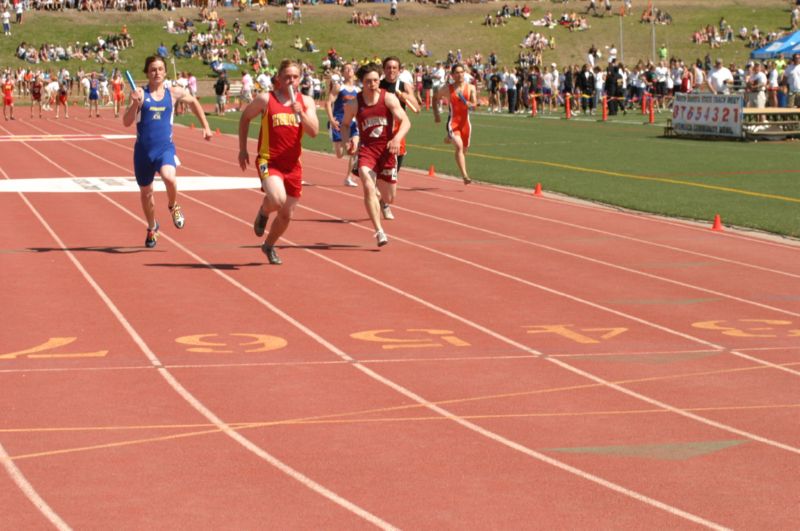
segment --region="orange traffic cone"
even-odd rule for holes
[[[713,223],[711,230],[716,231],[723,231],[723,227],[721,222],[721,218],[719,214],[716,214]]]
[[[533,196],[542,196],[542,189],[541,184],[537,182],[534,192]]]
[[[434,165],[430,165],[428,172],[428,176],[434,176],[435,174],[435,172]]]
[[[190,124],[190,128],[193,129],[195,129],[195,125],[194,122],[191,122]]]
[[[216,135],[221,135],[221,133],[220,128],[216,128]]]

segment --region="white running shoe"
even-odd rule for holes
[[[388,239],[386,235],[383,230],[380,230],[375,233],[378,248],[379,247],[386,246],[384,245],[388,244]]]
[[[394,215],[389,205],[385,203],[381,208],[382,215],[385,220],[391,220],[395,219]]]
[[[357,187],[358,185],[350,176],[346,177],[344,181],[344,185],[348,187]]]

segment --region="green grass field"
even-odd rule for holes
[[[538,181],[545,190],[640,211],[710,222],[718,212],[725,223],[800,238],[800,155],[797,142],[769,142],[697,141],[662,137],[663,124],[645,125],[641,114],[631,113],[606,123],[597,121],[487,114],[479,112],[472,115],[473,144],[466,158],[470,174],[475,180],[532,189]],[[451,147],[444,144],[444,124],[434,124],[432,113],[413,115],[405,166],[426,170],[433,164],[438,174],[458,175]],[[230,113],[224,117],[210,116],[211,126],[235,135],[239,115]],[[332,152],[331,144],[322,130],[317,138],[304,140],[305,149]],[[323,129],[326,119],[323,112],[319,112]],[[179,121],[187,124],[191,118],[181,117]],[[251,135],[256,136],[257,128],[252,124]]]
[[[718,212],[726,223],[800,238],[800,161],[796,142],[760,142],[695,141],[661,138],[664,116],[652,127],[638,114],[617,117],[607,122],[485,114],[480,112],[473,115],[473,144],[467,159],[471,174],[476,180],[529,188],[540,182],[546,190],[636,210],[708,221]],[[383,20],[379,28],[359,28],[347,23],[352,9],[322,5],[304,7],[304,24],[289,26],[282,22],[283,8],[274,7],[237,13],[233,8],[220,10],[230,22],[269,19],[276,48],[270,55],[271,62],[298,55],[288,46],[295,35],[312,37],[322,51],[333,45],[345,58],[394,54],[412,60],[406,50],[413,39],[424,38],[437,57],[451,49],[461,48],[464,53],[496,51],[506,65],[516,56],[518,43],[533,26],[517,18],[502,28],[487,28],[479,25],[486,13],[500,7],[501,3],[457,5],[445,10],[432,5],[400,4],[400,21]],[[29,13],[23,26],[13,26],[13,36],[0,40],[0,65],[22,66],[12,55],[20,40],[62,42],[94,40],[99,34],[114,33],[125,23],[136,40],[136,47],[123,53],[124,67],[138,72],[146,55],[152,54],[159,43],[183,42],[184,36],[167,34],[162,28],[167,17],[181,13],[93,14],[73,13]],[[789,25],[788,1],[778,0],[667,0],[656,3],[674,16],[673,26],[656,26],[656,44],[666,43],[672,53],[687,60],[705,56],[709,49],[689,43],[692,30],[717,22],[722,15],[736,28],[744,24],[770,30]],[[546,53],[546,62],[580,62],[592,42],[601,48],[612,42],[624,50],[625,61],[650,58],[653,28],[637,23],[643,0],[633,2],[638,14],[621,20],[624,38],[620,47],[620,17],[592,18],[590,31],[575,34],[556,27],[557,49]],[[434,124],[429,112],[413,117],[406,165],[426,170],[432,163],[439,173],[457,175],[451,147],[443,144],[444,127]],[[584,8],[586,1],[571,0],[567,3],[530,2],[536,19],[548,8],[556,15],[565,10]],[[711,54],[741,64],[750,50],[737,41]],[[212,126],[234,134],[239,115],[231,114],[223,118],[211,117]],[[197,61],[177,61],[177,68],[203,75],[211,70]],[[306,139],[306,149],[330,151],[330,143],[323,133],[316,139]],[[388,15],[388,4],[360,3],[358,9]],[[302,54],[303,59],[318,63],[321,54]],[[247,37],[252,41],[256,35],[248,30]],[[73,70],[80,66],[74,62],[67,65]]]

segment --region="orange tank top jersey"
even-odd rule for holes
[[[285,172],[289,171],[300,164],[300,158],[302,150],[301,141],[303,130],[301,125],[297,120],[291,106],[280,103],[275,95],[271,94],[268,101],[266,110],[262,115],[260,136],[258,146],[258,160],[259,170],[262,175],[266,172],[261,170],[261,166],[265,164]],[[304,111],[306,105],[300,100]]]
[[[473,88],[470,84],[466,83],[458,89],[452,85],[449,86],[449,115],[447,123],[447,130],[450,137],[457,135],[461,137],[464,147],[468,147],[470,142],[471,126],[469,116],[469,109],[467,104],[470,100]]]
[[[117,95],[118,94],[122,94],[123,90],[123,83],[121,80],[115,79],[111,81],[112,89],[113,94]]]

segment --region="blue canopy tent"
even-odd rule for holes
[[[777,58],[779,54],[783,54],[787,60],[795,53],[800,53],[800,30],[793,33],[779,39],[761,48],[750,53],[750,58],[756,60],[767,60]]]

